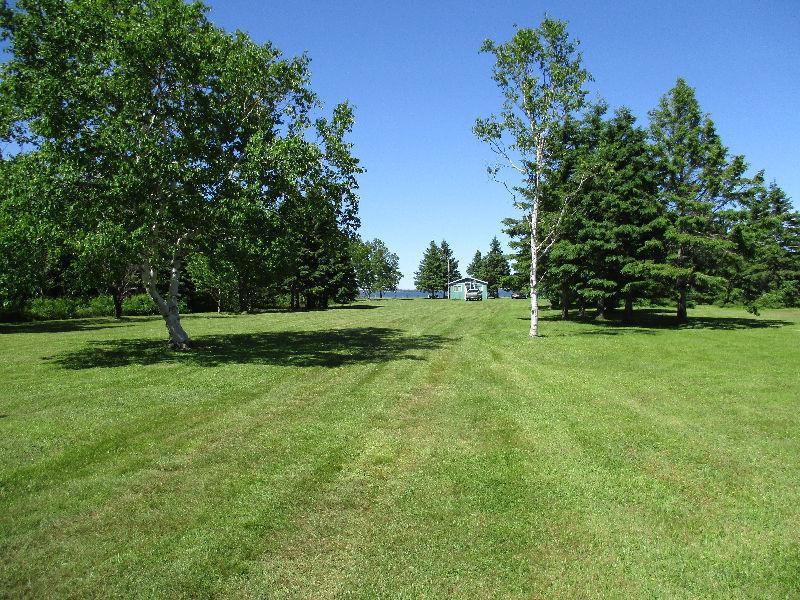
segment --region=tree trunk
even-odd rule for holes
[[[177,253],[173,255],[168,296],[166,300],[158,293],[154,266],[148,261],[144,264],[142,270],[142,278],[146,289],[158,308],[164,320],[169,336],[168,344],[170,348],[178,350],[188,349],[189,336],[182,327],[179,312],[179,288],[182,263]]]
[[[124,294],[121,288],[115,287],[111,289],[114,306],[114,315],[115,319],[121,319],[123,315],[123,306]]]
[[[687,299],[688,285],[684,282],[679,282],[679,295],[677,311],[677,319],[678,323],[688,323],[687,304]]]
[[[625,299],[625,304],[623,318],[623,323],[629,324],[633,322],[633,296],[631,292],[627,292]]]
[[[569,318],[569,304],[570,300],[569,295],[569,289],[568,285],[565,280],[562,284],[561,303],[561,318],[565,320]]]
[[[596,320],[600,321],[604,321],[608,320],[606,300],[604,298],[600,298],[598,302],[598,306],[597,307],[598,311],[595,317]]]
[[[539,316],[538,301],[538,274],[537,270],[538,266],[537,229],[538,213],[538,199],[534,199],[532,207],[530,220],[531,226],[531,235],[530,239],[531,257],[530,286],[531,314],[530,330],[529,335],[532,337],[538,337],[538,320]]]

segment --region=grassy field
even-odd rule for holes
[[[800,598],[800,311],[769,311],[757,318],[735,309],[698,308],[689,326],[673,328],[670,314],[642,312],[639,327],[560,321],[546,311],[540,340],[527,339],[527,302],[504,299],[477,303],[390,300],[321,312],[243,316],[193,315],[184,321],[197,349],[180,355],[164,350],[164,325],[159,319],[91,320],[0,326],[0,595],[7,597],[446,598]]]

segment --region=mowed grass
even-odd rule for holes
[[[639,327],[561,321],[546,311],[540,340],[527,339],[527,302],[503,299],[479,303],[388,300],[321,312],[239,316],[193,315],[184,320],[197,349],[177,354],[165,350],[163,324],[159,319],[95,320],[0,326],[0,589],[3,597],[239,598],[800,598],[800,310],[768,311],[757,318],[739,310],[704,307],[691,311],[692,324],[676,329],[669,313],[641,312]]]

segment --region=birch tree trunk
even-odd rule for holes
[[[142,277],[146,290],[157,306],[164,320],[169,336],[169,348],[180,350],[188,349],[189,336],[182,327],[179,312],[179,287],[182,262],[176,251],[172,260],[168,294],[166,299],[160,294],[157,288],[157,280],[155,270],[151,262],[147,259],[142,267]]]
[[[536,197],[533,202],[530,219],[531,229],[530,246],[531,252],[530,291],[531,309],[530,336],[534,338],[538,336],[538,261],[538,245],[537,236],[538,214],[539,203]]]

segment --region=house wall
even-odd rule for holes
[[[465,300],[465,288],[464,284],[456,284],[450,286],[450,300]]]

